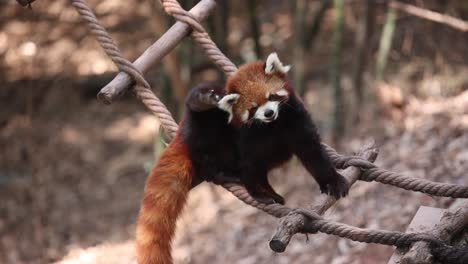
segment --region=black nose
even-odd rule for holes
[[[268,109],[264,111],[264,116],[268,118],[273,117],[274,113],[274,111],[270,109]]]

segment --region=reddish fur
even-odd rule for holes
[[[139,264],[172,264],[171,248],[171,244],[175,231],[177,218],[181,213],[186,202],[192,179],[192,163],[189,157],[187,146],[183,143],[181,135],[177,134],[175,138],[162,154],[157,164],[152,171],[146,182],[143,198],[137,223],[136,240],[136,246],[137,260]]]

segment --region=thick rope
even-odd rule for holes
[[[297,232],[310,233],[320,232],[345,238],[355,241],[367,243],[374,243],[400,247],[406,247],[417,241],[424,241],[432,244],[439,245],[443,244],[440,240],[431,235],[423,233],[405,233],[393,231],[364,229],[355,227],[343,223],[335,222],[325,219],[313,211],[306,209],[292,209],[286,206],[279,204],[274,204],[266,205],[258,202],[250,196],[243,186],[232,184],[224,184],[223,187],[225,188],[246,204],[262,210],[271,215],[278,218],[293,214],[301,214],[307,218],[309,222],[305,226],[305,230],[297,230]]]
[[[208,56],[216,65],[222,69],[227,76],[231,75],[237,71],[237,67],[223,54],[212,40],[204,28],[193,15],[189,12],[183,9],[180,5],[177,0],[161,0],[165,12],[169,14],[179,21],[185,23],[191,27],[192,27],[193,31],[191,35],[194,40],[201,46]]]
[[[373,168],[363,172],[359,179],[367,182],[376,181],[382,183],[391,185],[407,190],[415,191],[425,193],[429,195],[439,196],[443,197],[462,198],[468,198],[468,186],[444,183],[434,182],[428,180],[412,177],[406,176],[399,173],[388,171],[384,169],[378,168]]]
[[[240,200],[246,204],[259,209],[277,218],[281,218],[287,215],[293,210],[288,207],[277,203],[267,205],[259,202],[252,197],[250,195],[243,185],[242,186],[237,184],[229,183],[221,185],[230,192]]]
[[[137,95],[143,102],[159,119],[163,128],[164,128],[166,133],[169,137],[173,138],[178,128],[178,127],[171,114],[167,109],[167,108],[155,95],[151,90],[149,83],[145,79],[143,75],[136,69],[132,63],[123,57],[120,51],[109,34],[101,24],[92,11],[85,0],[71,0],[72,4],[76,9],[82,18],[82,19],[86,21],[90,30],[96,37],[104,50],[120,70],[130,75],[136,82],[134,89]]]
[[[360,180],[369,182],[374,181],[412,191],[421,192],[430,195],[443,197],[460,198],[468,198],[468,186],[444,183],[434,182],[424,179],[417,178],[386,170],[378,167],[374,164],[358,156],[347,156],[338,154],[334,149],[327,145],[322,144],[335,166],[340,169],[344,169],[350,166],[354,166],[364,170],[359,179]]]
[[[310,222],[307,226],[307,230],[315,231],[316,230],[320,232],[337,236],[355,241],[367,243],[374,243],[400,247],[406,247],[417,241],[423,241],[439,245],[443,244],[440,240],[431,235],[423,233],[404,233],[393,231],[379,230],[375,230],[359,228],[342,223],[335,222],[327,220],[315,213],[306,209],[302,209],[298,210],[294,210],[293,213],[299,213],[308,218]]]

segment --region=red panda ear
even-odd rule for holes
[[[265,65],[265,69],[264,69],[266,74],[273,74],[278,72],[281,73],[285,74],[290,70],[291,66],[288,65],[284,66],[281,61],[280,61],[278,56],[277,53],[271,53],[267,58]]]
[[[237,103],[238,99],[239,99],[240,95],[236,93],[226,94],[222,99],[221,98],[218,102],[218,107],[221,109],[229,112],[232,111],[232,106]]]

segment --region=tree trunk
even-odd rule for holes
[[[304,40],[304,45],[305,49],[310,50],[312,47],[315,39],[318,34],[324,16],[326,12],[331,5],[332,1],[330,0],[321,0],[321,3],[319,8],[315,15],[310,27],[306,30]]]
[[[356,50],[356,57],[354,65],[352,79],[353,89],[355,93],[356,101],[356,116],[355,120],[358,121],[359,117],[360,110],[363,102],[364,94],[364,90],[362,86],[362,78],[366,68],[367,64],[367,60],[369,53],[369,40],[373,32],[373,25],[375,22],[375,2],[372,0],[366,0],[361,20],[359,22],[356,34],[355,42]]]
[[[294,37],[293,60],[294,69],[293,72],[293,81],[295,88],[302,97],[305,92],[305,88],[304,75],[305,71],[304,62],[304,54],[305,56],[304,47],[304,39],[305,23],[306,7],[307,5],[306,0],[296,0],[294,10]]]
[[[344,117],[344,104],[342,94],[341,83],[341,62],[342,40],[343,30],[344,8],[344,0],[334,0],[334,29],[333,38],[332,59],[330,75],[333,88],[335,105],[334,115],[333,136],[334,143],[338,143],[340,138],[345,134]]]
[[[250,1],[246,1],[248,6],[247,6],[251,32],[255,47],[255,53],[257,58],[262,58],[263,54],[262,55],[262,50],[260,44],[260,34],[259,25],[257,17],[257,0],[248,0]]]
[[[388,58],[392,43],[393,39],[396,21],[397,16],[395,9],[389,8],[386,19],[380,40],[378,55],[377,62],[376,77],[378,81],[382,80],[385,69],[387,64]]]

